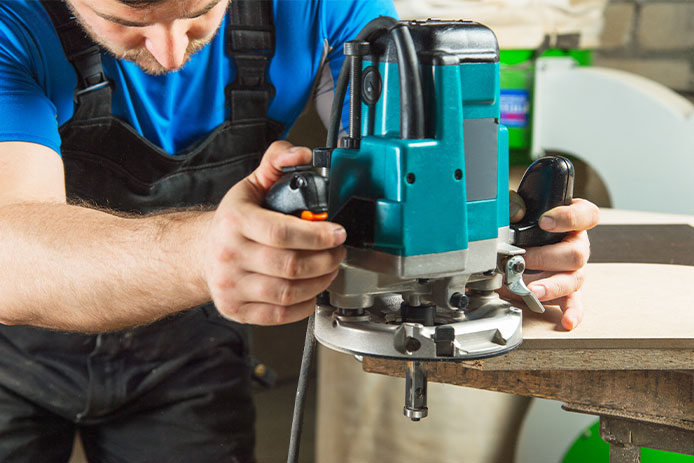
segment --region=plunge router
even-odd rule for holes
[[[504,285],[534,311],[543,313],[544,307],[523,283],[525,247],[561,241],[563,235],[544,232],[537,225],[541,213],[555,206],[570,203],[573,185],[573,165],[563,157],[549,156],[536,161],[527,171],[519,189],[528,209],[523,222],[509,225],[508,158],[508,131],[499,122],[499,48],[493,32],[484,26],[471,21],[399,21],[383,17],[370,22],[355,40],[345,44],[346,61],[337,84],[327,147],[314,150],[313,165],[290,168],[266,196],[266,207],[312,220],[326,219],[342,224],[347,230],[347,256],[329,290],[319,297],[315,315],[315,338],[325,346],[354,355],[400,359],[406,362],[406,386],[405,415],[416,421],[426,416],[426,361],[473,359],[503,354],[521,345],[522,310],[499,297],[496,291]],[[339,124],[348,85],[350,114],[349,133],[338,143]]]

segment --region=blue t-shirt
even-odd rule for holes
[[[0,4],[0,141],[23,141],[41,144],[60,152],[60,140],[58,128],[72,117],[74,108],[73,95],[77,80],[73,66],[67,61],[58,37],[48,15],[37,0],[3,0]],[[211,42],[200,51],[179,71],[161,76],[147,75],[133,63],[116,59],[107,53],[102,56],[105,75],[116,83],[111,106],[113,114],[132,125],[140,134],[169,153],[179,152],[204,136],[228,118],[229,112],[224,93],[225,86],[235,78],[235,67],[225,52],[227,13],[221,27]],[[268,116],[290,128],[306,105],[323,62],[327,60],[329,76],[336,80],[343,61],[342,44],[354,38],[367,22],[380,15],[396,16],[392,0],[273,0],[273,10],[276,33],[276,50],[269,69],[269,78],[276,89],[276,95],[269,106]]]

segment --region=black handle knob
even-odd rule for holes
[[[327,179],[314,170],[312,170],[312,166],[300,166],[290,169],[276,182],[267,193],[263,206],[268,209],[309,219],[327,213]]]
[[[566,158],[556,155],[550,155],[537,160],[526,170],[517,192],[524,200],[526,207],[526,213],[521,221],[510,226],[515,231],[514,244],[523,247],[530,247],[556,243],[562,240],[567,233],[554,233],[543,230],[539,227],[538,221],[543,213],[555,207],[570,204],[572,200],[574,180],[574,168],[572,163]]]

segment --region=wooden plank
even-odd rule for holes
[[[541,370],[529,371],[481,371],[467,368],[459,364],[450,362],[429,362],[427,366],[429,381],[557,400],[600,409],[612,415],[694,430],[694,375],[675,371],[644,371],[636,370],[602,371]],[[394,376],[403,376],[405,371],[402,362],[364,358],[363,370]]]
[[[622,210],[607,208],[601,208],[600,213],[600,224],[689,224],[694,226],[694,216],[690,215],[637,211]]]
[[[462,367],[486,371],[545,370],[551,369],[556,370],[691,370],[694,374],[694,350],[688,349],[535,349],[522,347],[505,355],[484,359],[465,361],[460,362]]]
[[[545,314],[537,314],[524,310],[523,338],[525,349],[694,349],[694,302],[688,288],[694,280],[694,267],[657,264],[589,264],[586,268],[586,278],[583,291],[585,314],[583,322],[571,332],[566,332],[559,323],[561,312],[557,307],[550,307]]]

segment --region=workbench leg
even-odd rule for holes
[[[609,463],[640,463],[640,447],[630,446],[622,446],[614,444],[610,444]]]
[[[563,406],[565,410],[596,415],[600,416],[600,437],[610,445],[610,463],[640,462],[640,448],[647,448],[689,455],[694,455],[694,430],[689,419],[673,420],[677,426],[634,418],[613,416],[614,410],[588,405],[570,403]],[[691,400],[684,399],[688,407]]]

